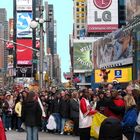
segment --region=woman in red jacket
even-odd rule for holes
[[[3,124],[1,118],[0,119],[0,140],[6,140],[5,130],[3,126]]]
[[[84,90],[82,91],[83,93],[82,97],[80,101],[79,114],[79,120],[80,136],[80,140],[90,140],[90,131],[92,120],[92,115],[96,113],[97,111],[93,109],[92,108],[89,103],[88,96],[89,94],[87,90]]]

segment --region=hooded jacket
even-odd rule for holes
[[[40,106],[38,102],[36,101],[32,101],[30,102],[26,102],[23,107],[22,112],[22,119],[24,123],[25,121],[25,125],[28,126],[34,127],[35,126],[39,126],[41,125],[41,121],[42,111]]]

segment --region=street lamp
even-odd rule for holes
[[[39,56],[40,59],[39,64],[39,69],[40,67],[39,72],[40,74],[39,75],[40,79],[39,77],[39,85],[40,91],[43,87],[43,66],[44,54],[44,50],[43,43],[44,45],[43,40],[44,42],[43,35],[43,23],[47,22],[51,22],[49,21],[47,21],[43,19],[43,14],[44,8],[41,3],[40,8],[41,15],[40,18],[39,18],[35,20],[31,21],[30,26],[32,29],[36,29],[38,26],[39,24],[40,28],[40,49],[39,53],[40,51]]]

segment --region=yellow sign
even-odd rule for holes
[[[126,68],[115,68],[103,70],[95,70],[95,83],[100,83],[104,82],[105,77],[106,78],[106,82],[111,83],[114,81],[112,80],[116,80],[121,83],[126,82],[128,82],[132,80],[132,68],[130,67]]]

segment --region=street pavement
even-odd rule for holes
[[[78,137],[67,135],[52,134],[47,133],[43,132],[40,132],[39,135],[39,140],[79,140],[79,137]],[[6,133],[7,140],[26,140],[26,133],[24,132],[8,131]]]

